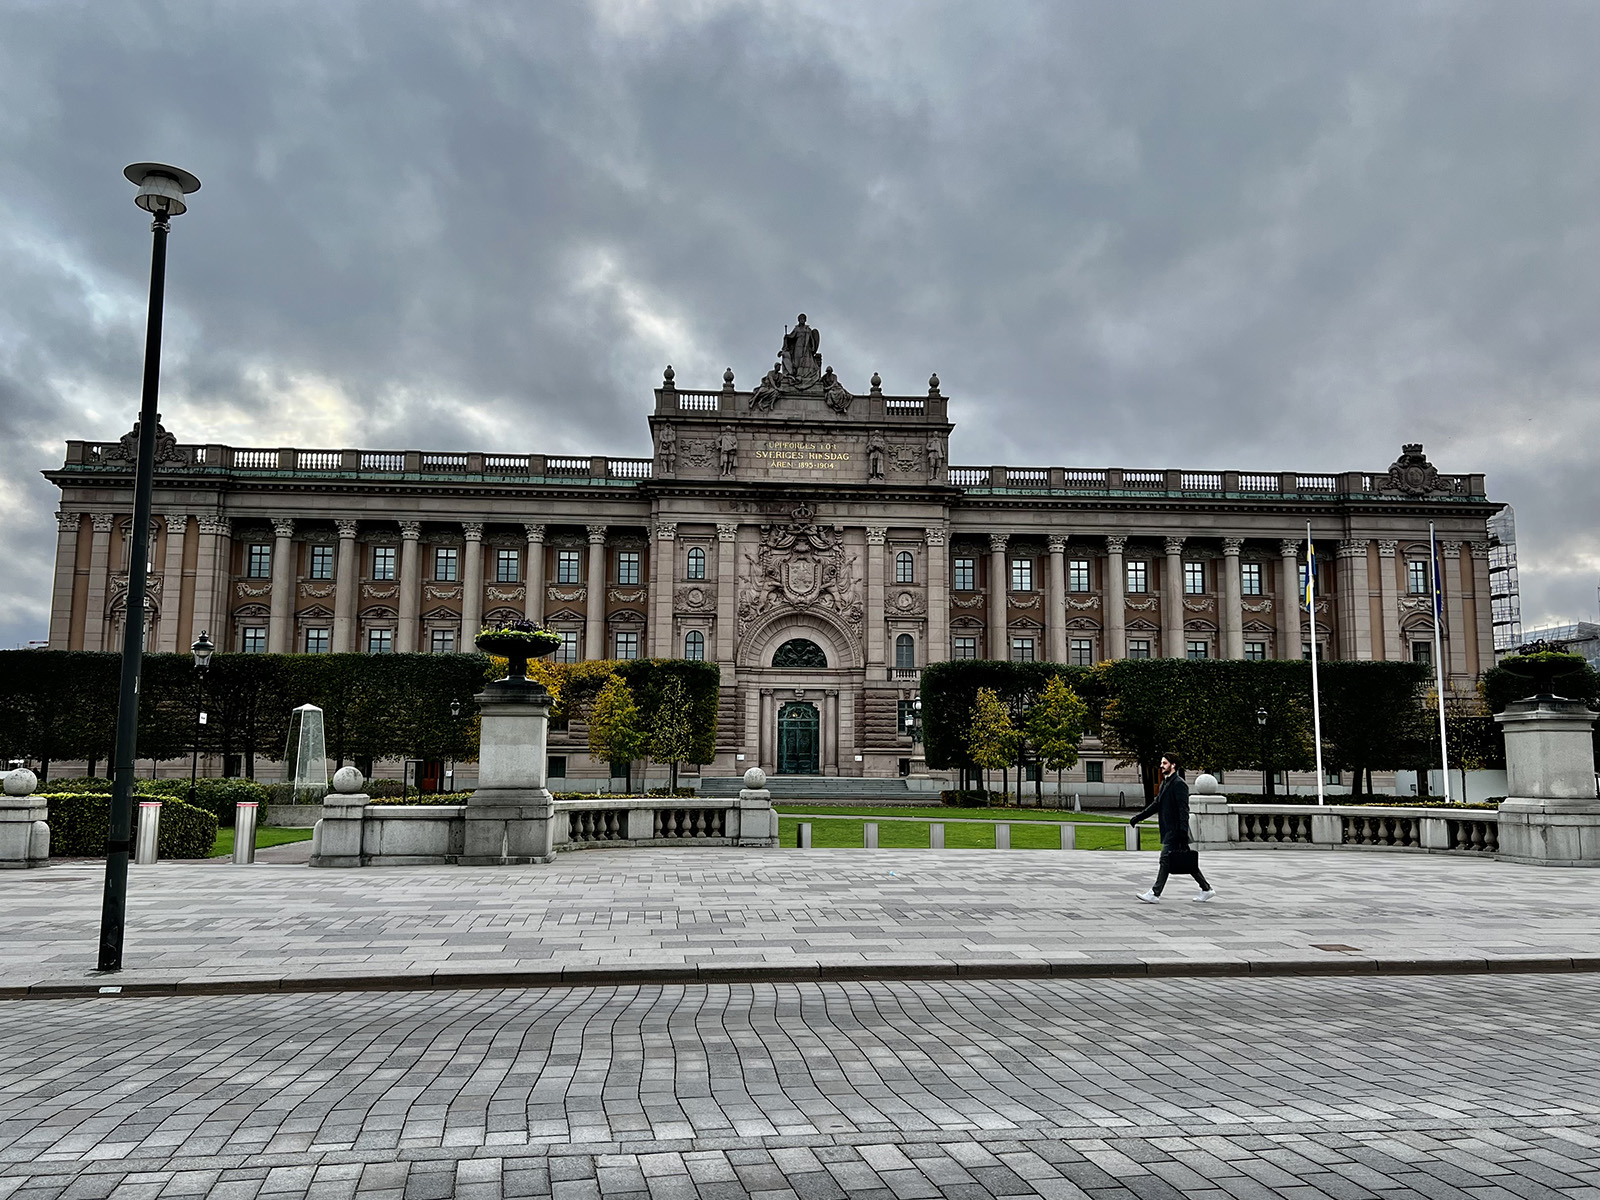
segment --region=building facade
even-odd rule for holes
[[[1486,498],[1483,475],[1439,473],[1415,444],[1380,471],[1323,473],[950,465],[948,403],[935,374],[923,394],[850,393],[819,354],[820,335],[801,318],[756,389],[738,390],[730,368],[718,390],[680,389],[669,366],[653,398],[651,459],[187,445],[160,429],[146,619],[151,649],[181,651],[204,629],[225,651],[457,653],[485,620],[527,616],[563,634],[562,659],[685,656],[718,662],[724,675],[716,760],[707,773],[730,775],[756,764],[778,773],[889,776],[904,772],[914,750],[903,721],[924,665],[937,659],[999,657],[1085,663],[1119,657],[1302,658],[1311,648],[1310,616],[1300,601],[1309,520],[1317,551],[1316,637],[1326,657],[1400,659],[1432,654],[1428,523],[1441,542],[1445,672],[1465,687],[1494,662],[1488,519],[1501,507]],[[124,611],[136,430],[115,443],[69,442],[64,466],[45,474],[62,489],[50,646],[94,650],[117,647]]]

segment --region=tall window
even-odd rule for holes
[[[1130,639],[1128,643],[1128,652],[1127,657],[1131,659],[1151,659],[1151,642],[1147,639]]]
[[[902,550],[897,553],[896,557],[895,580],[896,584],[910,584],[914,582],[914,557],[911,552]]]
[[[1142,594],[1148,592],[1148,563],[1142,560],[1130,560],[1125,563],[1126,579],[1126,591],[1130,594]]]
[[[1266,657],[1266,644],[1262,642],[1246,642],[1244,648],[1244,658],[1249,661],[1264,661]]]
[[[374,546],[372,550],[372,577],[374,581],[393,581],[396,576],[396,549],[392,546]]]
[[[1205,592],[1205,571],[1203,562],[1184,562],[1184,594],[1197,595]]]
[[[1011,591],[1016,592],[1031,592],[1033,588],[1033,559],[1012,559],[1011,564]]]
[[[958,636],[953,639],[953,649],[952,658],[957,659],[974,659],[978,658],[977,643],[977,638],[973,636]]]
[[[241,630],[241,652],[249,654],[266,653],[267,643],[267,630],[263,627],[246,627]]]
[[[614,634],[615,658],[620,659],[637,659],[639,654],[639,633],[635,631],[619,631]]]
[[[1424,641],[1412,641],[1411,646],[1411,653],[1412,661],[1428,667],[1432,667],[1432,646],[1430,642]]]
[[[703,661],[705,657],[705,641],[704,634],[698,630],[689,630],[685,636],[684,647],[684,658],[693,661]]]
[[[620,551],[617,556],[617,583],[621,585],[635,585],[639,584],[641,557],[638,551]]]
[[[1035,661],[1035,652],[1034,639],[1030,637],[1018,637],[1011,640],[1011,660],[1018,662],[1028,662]]]
[[[907,633],[897,635],[895,646],[895,668],[903,670],[915,669],[916,663],[915,642],[913,636]]]
[[[1309,661],[1312,657],[1312,643],[1308,641],[1302,641],[1302,657],[1303,661]],[[1321,657],[1319,654],[1319,661]]]
[[[578,661],[578,633],[574,630],[560,630],[561,644],[553,656],[555,661],[563,663],[574,663]]]
[[[270,544],[250,544],[248,548],[247,569],[246,573],[248,578],[257,579],[265,579],[271,577],[271,562],[272,548]]]
[[[1103,782],[1103,761],[1095,760],[1085,760],[1084,764],[1085,772],[1085,778],[1087,782]]]
[[[517,583],[520,578],[520,551],[514,548],[499,548],[496,553],[495,577],[496,583]]]
[[[686,579],[693,581],[700,581],[706,578],[706,556],[703,549],[696,547],[689,550],[686,557]]]
[[[333,578],[334,570],[334,546],[327,544],[314,544],[309,549],[309,578],[316,580],[325,580]]]
[[[449,654],[455,652],[455,631],[447,629],[435,629],[430,632],[430,651],[435,654]]]
[[[959,557],[953,560],[953,589],[959,591],[971,591],[976,590],[976,559]]]
[[[325,628],[308,628],[305,632],[305,654],[325,654],[330,652],[330,629]]]
[[[1068,590],[1072,592],[1087,592],[1091,590],[1091,566],[1089,560],[1071,560],[1068,564]]]
[[[1202,660],[1209,658],[1209,646],[1207,641],[1201,640],[1190,640],[1186,642],[1187,657],[1192,660]]]
[[[1424,595],[1429,592],[1428,563],[1424,560],[1408,560],[1407,565],[1407,591],[1413,595]]]
[[[580,570],[580,551],[573,549],[558,550],[557,561],[556,583],[566,585],[576,584],[581,581]]]
[[[393,652],[393,630],[387,629],[372,629],[368,631],[367,644],[367,653],[372,654],[387,654]]]
[[[454,547],[436,547],[434,558],[434,580],[441,582],[456,582],[459,577],[459,550]]]
[[[1255,562],[1246,562],[1241,564],[1241,589],[1243,595],[1252,596],[1259,596],[1263,593],[1262,564]]]
[[[1071,639],[1069,646],[1069,660],[1073,665],[1088,666],[1093,665],[1093,639]]]

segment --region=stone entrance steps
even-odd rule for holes
[[[781,775],[768,775],[767,786],[774,799],[906,799],[914,796],[904,779]],[[736,796],[744,785],[742,777],[703,777],[699,789],[700,795],[719,797]]]

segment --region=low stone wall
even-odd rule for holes
[[[1241,849],[1295,847],[1330,850],[1345,849],[1456,853],[1493,857],[1499,850],[1499,813],[1495,810],[1390,806],[1275,804],[1236,804],[1202,794],[1191,796],[1191,830],[1198,849]]]

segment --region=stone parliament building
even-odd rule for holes
[[[757,763],[773,773],[892,777],[907,772],[915,750],[903,722],[924,664],[950,657],[1036,659],[1086,664],[1123,656],[1282,658],[1309,653],[1309,625],[1300,594],[1308,519],[1317,538],[1319,652],[1328,657],[1398,659],[1432,655],[1427,525],[1436,523],[1443,558],[1444,666],[1451,684],[1465,687],[1493,663],[1487,519],[1497,511],[1479,474],[1441,474],[1414,444],[1383,470],[1331,473],[950,465],[948,403],[935,374],[923,395],[885,395],[875,373],[866,395],[853,395],[821,357],[819,333],[801,317],[755,390],[738,390],[730,368],[718,390],[680,389],[670,366],[653,397],[653,458],[186,445],[159,427],[147,618],[150,649],[180,652],[204,628],[224,651],[449,653],[468,649],[481,621],[516,616],[542,621],[565,638],[558,660],[678,656],[718,662],[723,680],[717,759],[704,772],[727,777]],[[69,441],[64,466],[45,474],[62,489],[49,644],[51,648],[116,649],[124,616],[136,430],[114,443]],[[576,735],[554,735],[551,754],[571,756],[571,775],[603,775]]]

